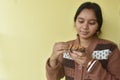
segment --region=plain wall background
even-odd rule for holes
[[[74,28],[73,18],[75,13],[77,9],[81,3],[87,1],[87,0],[0,0],[0,80],[46,80],[45,73],[45,64],[47,59],[50,55],[52,52],[52,47],[55,42],[71,40],[76,38],[76,32]],[[110,40],[120,45],[120,38],[118,34],[120,34],[120,4],[119,6],[120,0],[89,0],[90,1],[94,1],[100,4],[103,11],[104,22],[102,27],[102,37]]]

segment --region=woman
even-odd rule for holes
[[[74,22],[77,33],[77,39],[68,41],[66,42],[61,42],[55,43],[54,47],[53,48],[53,52],[46,64],[46,72],[47,80],[59,80],[65,76],[65,79],[68,80],[120,80],[120,68],[119,70],[120,64],[120,52],[117,46],[112,42],[107,40],[101,39],[98,37],[101,31],[102,22],[103,22],[102,14],[100,6],[96,3],[89,2],[85,2],[79,7],[76,13],[74,18]]]

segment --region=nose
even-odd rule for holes
[[[83,27],[84,29],[88,29],[88,22],[84,22]]]

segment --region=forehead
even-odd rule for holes
[[[96,17],[94,11],[91,9],[84,9],[80,12],[82,13],[79,13],[78,18],[80,18],[83,19],[81,18],[86,19],[96,19]]]

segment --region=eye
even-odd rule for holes
[[[79,23],[84,23],[84,21],[82,20],[78,20]]]
[[[89,24],[91,25],[95,25],[96,23],[96,21],[90,21]]]

